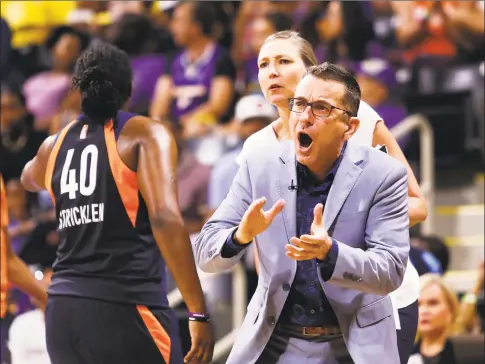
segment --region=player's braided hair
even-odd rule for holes
[[[102,121],[103,123],[115,117],[119,109],[121,109],[131,95],[132,81],[132,72],[129,59],[125,52],[110,44],[100,41],[95,41],[80,57],[76,63],[73,80],[73,88],[80,90],[82,102],[81,106],[83,113],[95,121]]]

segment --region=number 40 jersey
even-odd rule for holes
[[[133,114],[118,112],[115,124],[111,120],[105,124],[97,123],[82,115],[59,132],[49,159],[46,174],[46,185],[55,204],[60,240],[49,294],[76,296],[119,302],[159,307],[167,306],[161,280],[164,266],[150,226],[146,205],[139,191],[136,174],[123,163],[117,151],[117,139],[123,127]]]

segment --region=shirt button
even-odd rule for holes
[[[285,291],[289,291],[291,287],[290,284],[286,283],[285,282],[282,286],[283,290]]]
[[[315,310],[313,309],[311,309],[310,312],[312,315],[315,314]]]
[[[275,325],[276,321],[274,316],[271,316],[267,318],[267,323],[272,326]]]

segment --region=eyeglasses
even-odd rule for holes
[[[315,117],[324,118],[328,118],[334,108],[342,111],[351,116],[350,112],[346,110],[332,105],[326,102],[320,101],[316,101],[311,103],[303,99],[297,98],[289,98],[288,100],[289,110],[296,113],[303,113],[309,105],[311,108],[312,112]]]

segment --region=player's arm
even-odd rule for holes
[[[397,141],[383,121],[378,121],[376,125],[373,136],[373,145],[386,145],[388,152],[388,154],[395,158],[405,165],[408,171],[408,194],[409,200],[408,205],[409,225],[412,226],[422,222],[426,219],[428,213],[427,208],[427,203],[421,191],[420,187],[412,169],[409,164]]]
[[[38,300],[41,304],[44,308],[47,301],[47,293],[37,282],[27,266],[15,253],[12,248],[6,228],[3,228],[5,239],[7,258],[7,276],[11,282],[21,289],[22,291]]]
[[[139,123],[144,129],[139,141],[137,167],[137,177],[141,193],[147,206],[153,233],[162,255],[173,276],[189,310],[193,312],[205,313],[207,310],[201,286],[195,265],[190,239],[184,225],[178,202],[177,175],[177,149],[174,139],[166,127],[154,122]]]
[[[26,164],[22,172],[21,179],[21,183],[25,189],[31,192],[35,192],[46,189],[45,182],[45,174],[47,167],[48,160],[56,139],[56,135],[50,136],[43,142],[34,158]]]

